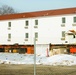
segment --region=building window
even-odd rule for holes
[[[28,29],[29,21],[25,21],[25,29]]]
[[[12,29],[11,28],[11,22],[8,22],[8,30]]]
[[[38,33],[36,31],[35,35],[35,38],[38,38]]]
[[[11,34],[9,32],[8,37],[8,41],[11,41]]]
[[[62,23],[65,23],[65,17],[62,18]]]
[[[62,37],[65,37],[65,31],[62,31]]]
[[[25,38],[29,38],[29,34],[27,33],[25,33]]]
[[[8,22],[8,27],[11,27],[11,22]]]
[[[35,20],[35,25],[38,25],[38,20]]]
[[[34,28],[38,28],[38,20],[35,20],[35,24]]]
[[[74,23],[76,23],[76,17],[74,17]]]
[[[61,40],[65,40],[65,31],[62,31],[62,35]]]
[[[11,34],[8,34],[8,39],[11,39]]]
[[[25,25],[28,26],[29,24],[29,22],[27,21],[25,21]]]

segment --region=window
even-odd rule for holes
[[[74,17],[74,24],[76,21],[76,17]]]
[[[38,25],[38,20],[35,20],[35,25]]]
[[[9,32],[8,36],[8,39],[11,39],[11,34]]]
[[[28,33],[25,33],[25,38],[28,38],[29,37]]]
[[[65,23],[65,17],[62,18],[62,23]]]
[[[8,22],[8,27],[11,27],[11,22]]]
[[[35,35],[35,38],[38,38],[38,33],[36,31]]]
[[[28,21],[25,21],[25,25],[28,26]]]
[[[65,37],[65,31],[62,31],[62,37]]]

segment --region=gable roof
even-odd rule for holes
[[[62,9],[51,10],[39,11],[33,12],[19,13],[14,14],[2,15],[0,16],[0,20],[6,20],[13,19],[26,18],[38,17],[45,16],[52,16],[57,15],[70,14],[76,14],[76,7],[72,8],[68,8]]]

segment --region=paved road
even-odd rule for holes
[[[36,68],[36,75],[76,75],[76,66],[47,66],[41,65],[37,65]],[[0,64],[0,75],[34,75],[34,68],[33,70],[34,66],[32,65],[13,65],[9,64],[11,65]]]

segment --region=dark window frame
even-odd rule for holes
[[[35,25],[38,25],[38,20],[35,20]]]
[[[8,27],[11,27],[11,22],[8,22]]]
[[[28,26],[29,25],[29,21],[27,21],[29,20],[25,21],[25,25]]]
[[[29,38],[29,34],[27,33],[25,33],[25,38]]]
[[[62,31],[62,37],[65,37],[65,31]]]
[[[38,32],[35,32],[35,38],[38,38]]]
[[[73,18],[74,23],[76,23],[76,17]]]
[[[8,39],[11,39],[11,33],[8,34]]]
[[[62,17],[62,23],[66,23],[66,18],[64,17]]]

